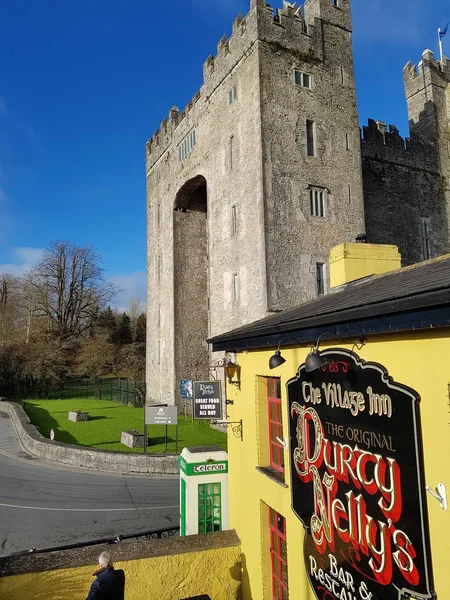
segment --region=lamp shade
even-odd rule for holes
[[[281,356],[281,354],[280,350],[278,350],[270,357],[269,362],[269,369],[273,369],[278,367],[287,361]]]
[[[316,348],[306,357],[305,364],[305,368],[306,372],[311,372],[319,368],[328,362],[321,356],[317,348]]]

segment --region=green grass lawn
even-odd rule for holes
[[[121,431],[135,429],[143,433],[144,408],[129,407],[121,404],[102,400],[82,399],[50,400],[30,399],[24,402],[24,408],[34,425],[38,426],[42,435],[49,438],[50,429],[54,429],[56,441],[101,449],[128,452],[143,452],[138,449],[133,450],[120,443]],[[179,415],[178,451],[187,446],[200,446],[214,444],[226,450],[227,445],[226,434],[212,429],[207,422],[185,420],[184,415]],[[148,451],[152,453],[165,453],[165,426],[157,425],[149,425],[147,429],[149,440]],[[73,422],[68,420],[68,411],[87,411],[92,419],[86,422]],[[168,426],[168,452],[174,453],[176,449],[176,426]]]

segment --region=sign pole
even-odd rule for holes
[[[145,421],[145,408],[144,411],[144,433],[143,448],[143,452],[146,453],[147,453],[147,425]]]
[[[178,423],[177,421],[176,428],[176,455],[178,452]]]
[[[165,428],[165,450],[167,453],[168,447],[168,426],[166,423]]]

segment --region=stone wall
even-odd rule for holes
[[[21,600],[28,598],[35,600],[69,600],[87,597],[92,579],[92,574],[97,568],[98,554],[104,550],[111,551],[115,567],[124,570],[126,579],[125,596],[128,600],[141,600],[145,598],[156,598],[160,600],[178,600],[200,596],[204,594],[215,600],[239,600],[241,596],[241,570],[240,543],[234,530],[218,533],[151,541],[128,542],[113,546],[84,548],[0,559],[0,599],[5,600]]]
[[[43,437],[31,423],[23,408],[19,405],[11,402],[1,402],[0,411],[7,413],[11,418],[22,446],[28,453],[43,459],[66,465],[116,473],[178,474],[179,470],[177,463],[177,457],[172,455],[160,455],[107,452],[89,448],[53,442]]]
[[[423,143],[417,138],[403,140],[395,127],[391,125],[388,131],[384,124],[369,119],[368,126],[363,127],[363,137],[361,141],[366,225],[366,231],[369,243],[394,244],[399,248],[403,266],[419,262],[425,258],[422,251],[421,234],[421,218],[429,219],[430,229],[430,258],[450,252],[448,233],[444,183],[439,170],[435,145]]]

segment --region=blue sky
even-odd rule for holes
[[[60,238],[81,245],[92,244],[104,258],[105,275],[124,289],[115,302],[123,308],[131,297],[145,298],[146,237],[145,216],[145,143],[174,104],[182,109],[201,85],[203,63],[224,33],[230,34],[232,21],[239,12],[247,13],[250,0],[24,0],[3,0],[0,4],[0,271],[20,274],[39,257],[43,247]],[[437,29],[450,21],[450,4],[442,0],[353,0],[355,69],[361,125],[370,117],[395,124],[405,136],[408,131],[401,70],[407,60],[417,63],[425,46],[437,53]],[[450,56],[450,32],[444,40],[444,48]],[[272,6],[281,6],[281,0],[272,0]]]

